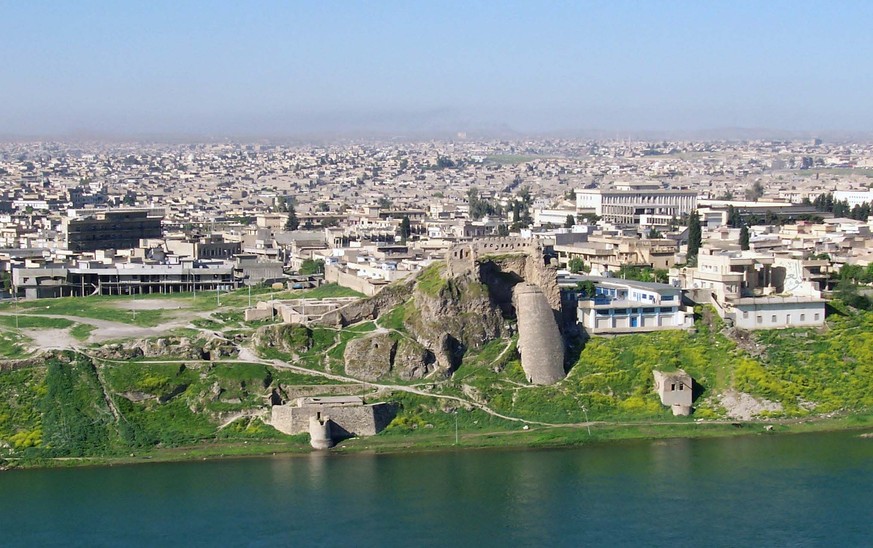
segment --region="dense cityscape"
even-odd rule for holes
[[[870,546],[873,535],[869,498],[873,469],[873,111],[870,101],[873,3],[627,1],[505,2],[227,2],[12,2],[3,11],[0,121],[0,541],[5,546],[408,546]]]

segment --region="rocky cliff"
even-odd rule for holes
[[[344,352],[345,370],[348,375],[365,380],[374,381],[393,376],[406,380],[421,379],[434,369],[436,359],[434,355],[419,343],[405,338],[399,338],[386,332],[368,335],[348,342]]]

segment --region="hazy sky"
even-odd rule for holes
[[[873,1],[634,1],[564,2],[532,1],[285,1],[60,1],[0,1],[0,134],[44,134],[73,132],[290,134],[334,129],[467,129],[509,127],[519,131],[692,129],[758,127],[798,130],[873,130]]]

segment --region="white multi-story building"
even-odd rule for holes
[[[833,199],[837,202],[847,201],[850,208],[852,208],[857,205],[859,206],[865,203],[873,202],[873,191],[869,190],[867,191],[837,191],[833,192]]]
[[[576,191],[577,211],[591,211],[608,222],[620,225],[634,225],[667,227],[675,220],[695,210],[697,203],[697,192],[684,190],[664,189],[657,183],[622,183],[608,189],[581,189]]]
[[[668,284],[642,282],[609,278],[587,278],[595,283],[596,295],[592,298],[580,298],[577,303],[577,322],[588,334],[609,334],[647,332],[668,329],[686,329],[692,327],[693,317],[682,304],[681,290]]]

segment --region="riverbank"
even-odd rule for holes
[[[700,421],[680,423],[596,422],[585,425],[573,425],[549,427],[523,427],[516,430],[491,430],[459,429],[457,433],[443,431],[384,432],[378,436],[347,439],[324,453],[328,455],[385,454],[511,448],[562,448],[636,440],[717,438],[760,435],[775,436],[820,432],[857,431],[859,435],[873,433],[873,413],[837,417],[748,422]],[[92,466],[107,466],[263,457],[280,455],[303,456],[318,452],[311,448],[305,436],[295,436],[294,439],[237,441],[217,440],[189,446],[155,449],[125,455],[26,459],[9,459],[2,463],[4,469],[62,468]]]

